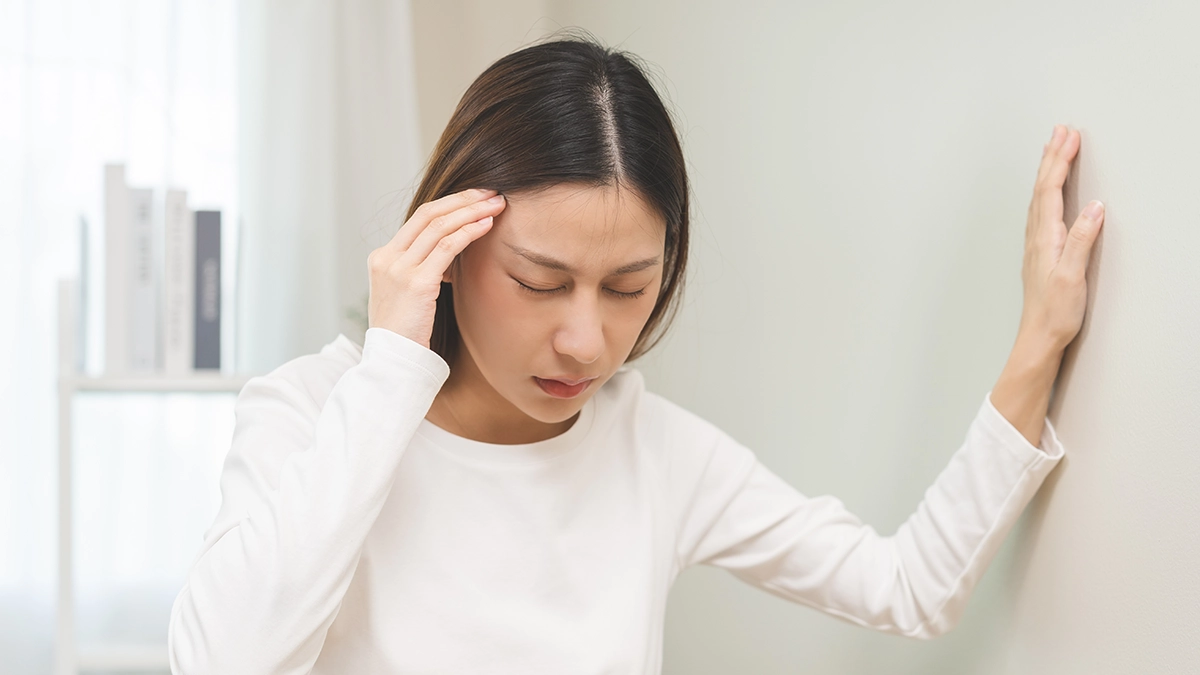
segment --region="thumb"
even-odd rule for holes
[[[1083,276],[1086,270],[1086,266],[1094,243],[1099,234],[1104,216],[1104,206],[1099,200],[1092,200],[1083,211],[1070,229],[1059,264],[1067,266],[1064,271],[1075,273],[1079,276]]]

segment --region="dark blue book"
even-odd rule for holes
[[[195,211],[195,276],[194,369],[220,369],[221,269],[221,211]]]

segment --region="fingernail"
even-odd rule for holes
[[[1087,206],[1084,211],[1084,215],[1091,220],[1097,220],[1103,211],[1105,206],[1099,200],[1092,200]]]
[[[496,194],[496,190],[487,188],[475,188],[476,192],[482,197],[492,194]]]
[[[504,199],[503,195],[498,194],[487,200],[487,202],[495,204],[503,203]]]
[[[1053,141],[1057,139],[1059,131],[1059,126],[1055,125],[1052,131],[1051,141]]]

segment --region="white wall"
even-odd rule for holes
[[[652,0],[609,2],[488,3],[498,22],[456,19],[474,2],[414,2],[423,153],[427,153],[463,89],[493,59],[559,25],[579,25],[650,60],[679,117],[695,193],[693,262],[687,305],[670,339],[639,363],[653,389],[706,417],[755,450],[767,465],[806,494],[834,493],[881,532],[892,532],[912,511],[959,443],[1012,346],[1021,307],[1020,273],[1025,217],[1041,150],[1056,122],[1082,129],[1083,147],[1068,185],[1068,224],[1092,197],[1107,203],[1106,219],[1089,274],[1091,299],[1083,331],[1066,356],[1050,415],[1068,451],[982,581],[959,628],[931,643],[872,633],[748,587],[725,572],[701,567],[680,577],[666,613],[666,673],[1098,674],[1191,672],[1200,659],[1200,451],[1200,338],[1200,274],[1194,270],[1200,230],[1189,203],[1200,181],[1198,6],[1184,2],[1148,7],[1114,2],[928,3],[693,3]],[[460,40],[478,47],[449,67],[432,46]]]

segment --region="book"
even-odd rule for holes
[[[75,371],[82,374],[87,370],[89,306],[90,302],[89,293],[89,249],[88,220],[80,214],[79,223],[80,260],[76,299],[77,306],[76,317],[76,342]]]
[[[129,193],[130,224],[129,239],[129,285],[130,357],[129,368],[131,372],[150,373],[158,371],[158,288],[156,215],[154,205],[154,190],[147,188],[130,188]]]
[[[186,190],[168,190],[165,195],[163,227],[162,326],[163,371],[171,375],[187,374],[194,369],[194,339],[195,229],[192,212],[188,209]]]
[[[118,164],[109,164],[104,166],[104,286],[104,322],[105,360],[104,369],[108,374],[119,375],[128,371],[129,360],[128,341],[128,264],[129,198],[124,165]]]
[[[72,376],[79,372],[76,367],[77,351],[77,327],[75,323],[78,313],[79,281],[74,277],[59,277],[57,284],[57,313],[59,345],[58,366],[58,373],[60,377]]]
[[[195,236],[194,317],[194,369],[220,369],[221,273],[221,211],[201,210],[194,213]]]

